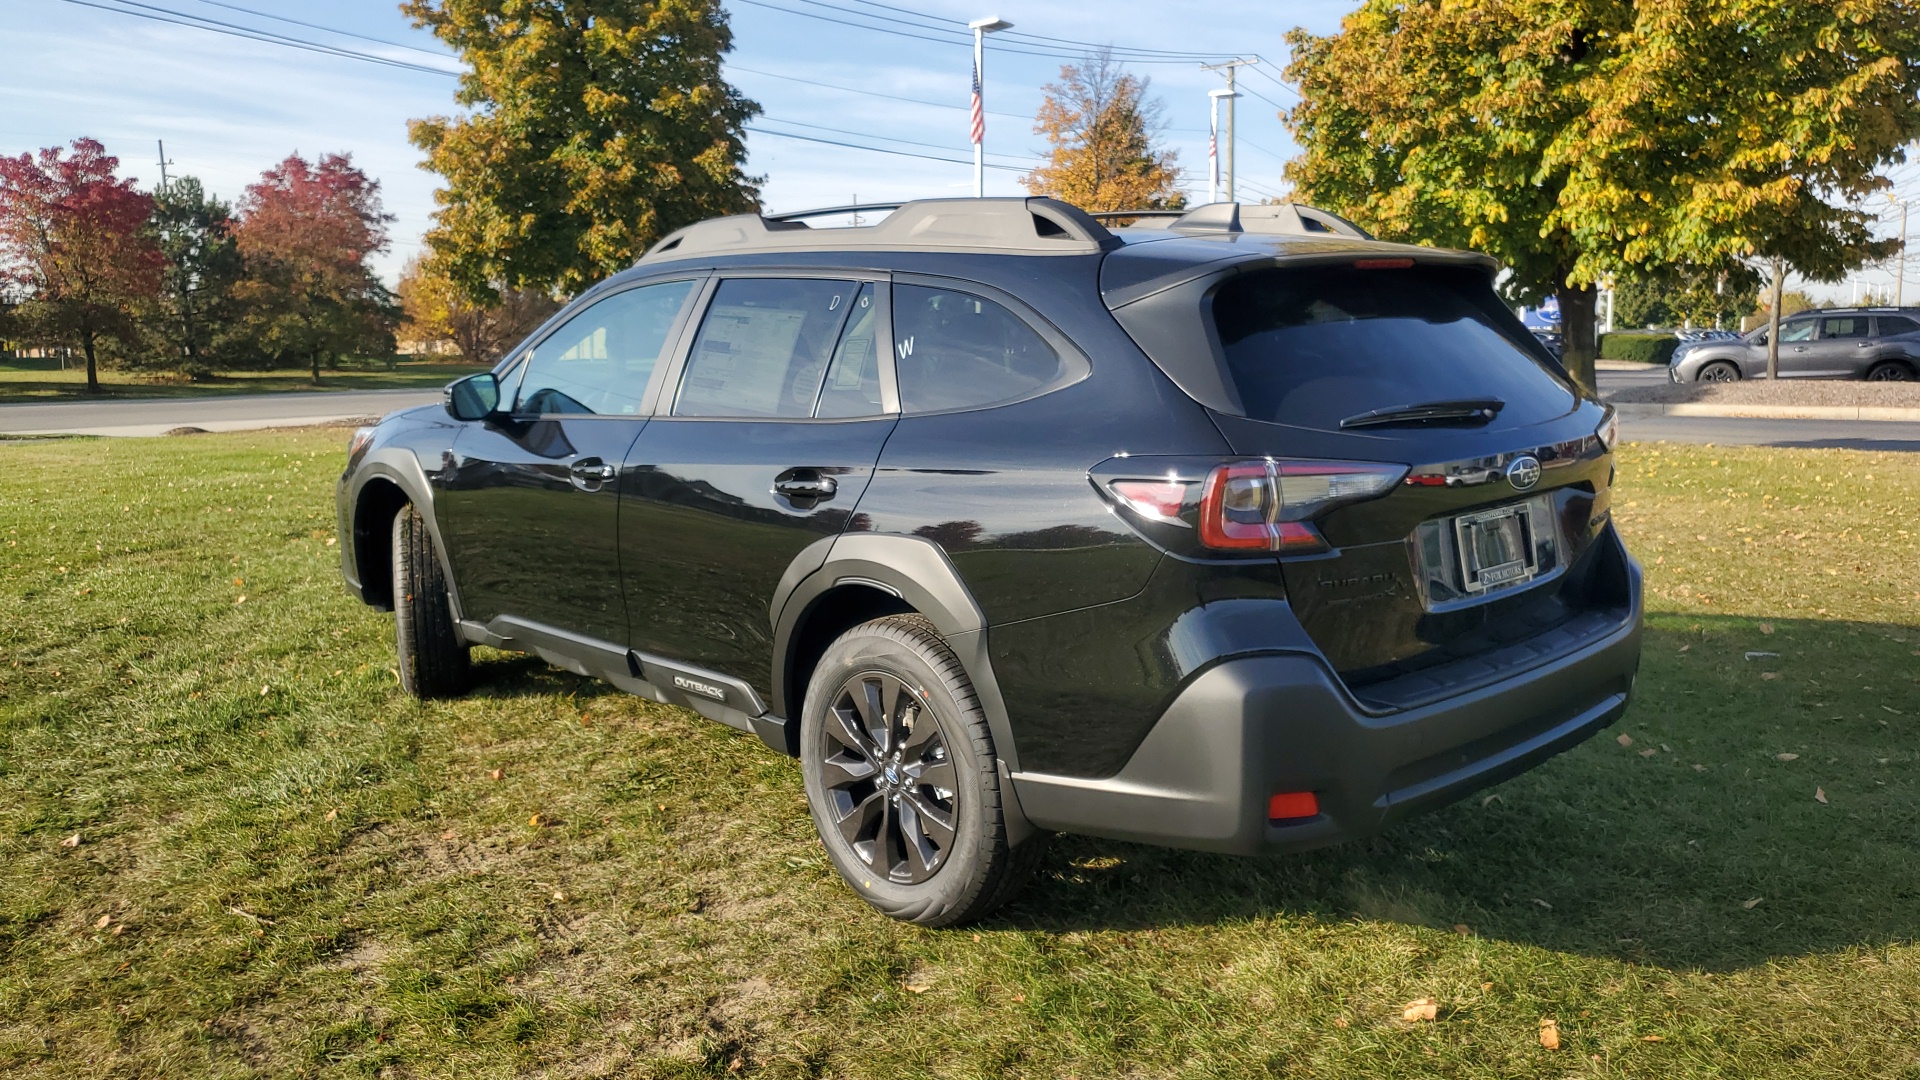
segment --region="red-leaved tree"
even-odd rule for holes
[[[14,158],[0,155],[0,276],[24,298],[13,316],[32,337],[59,344],[80,346],[86,358],[88,392],[98,392],[96,347],[103,336],[130,338],[134,333],[133,308],[158,294],[164,262],[146,227],[152,210],[152,199],[115,175],[119,161],[94,139],[75,139],[70,156],[57,146]]]
[[[352,165],[348,154],[327,154],[312,164],[296,153],[263,174],[261,181],[249,187],[241,201],[237,241],[246,269],[240,291],[255,346],[274,359],[304,358],[318,384],[322,365],[346,355],[391,352],[396,311],[392,297],[371,269],[368,260],[387,246],[386,225],[393,219],[382,211],[377,182]]]

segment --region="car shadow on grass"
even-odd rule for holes
[[[1615,727],[1533,771],[1367,840],[1288,857],[1234,858],[1083,838],[1058,838],[1035,885],[997,919],[1007,925],[1054,931],[1196,925],[1273,917],[1393,921],[1642,964],[1679,968],[1737,969],[1782,956],[1913,941],[1920,932],[1920,810],[1913,728],[1920,709],[1920,629],[1848,622],[1651,615],[1635,703]]]

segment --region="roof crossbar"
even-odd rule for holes
[[[832,208],[773,216],[743,214],[699,222],[669,234],[638,260],[647,263],[724,254],[813,250],[895,250],[1028,255],[1089,255],[1112,249],[1122,242],[1083,210],[1052,198],[949,199],[912,201],[885,207],[894,211],[877,224],[815,230],[801,219],[850,212],[851,208]]]

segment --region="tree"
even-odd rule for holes
[[[1731,261],[1717,268],[1690,266],[1641,268],[1621,277],[1614,288],[1614,322],[1621,326],[1718,326],[1724,322],[1736,321],[1754,308],[1760,289],[1762,275],[1747,262]]]
[[[211,350],[219,325],[232,317],[233,295],[242,267],[230,206],[205,193],[197,178],[181,176],[159,189],[154,196],[152,231],[166,264],[161,292],[162,317],[158,320],[160,333],[167,345],[171,362],[197,378],[212,368]]]
[[[72,142],[70,157],[57,146],[15,158],[0,156],[0,271],[24,296],[11,318],[34,337],[62,344],[78,344],[87,359],[87,392],[98,393],[98,347],[104,337],[131,337],[135,332],[132,309],[157,291],[162,259],[146,230],[153,202],[132,181],[116,178],[118,162],[98,141],[85,137]]]
[[[409,137],[427,153],[426,167],[447,178],[427,241],[451,279],[472,299],[490,299],[497,287],[573,291],[631,263],[666,232],[711,216],[757,209],[757,181],[744,175],[743,125],[760,110],[720,78],[721,57],[731,49],[731,33],[720,0],[406,0],[401,10],[457,51],[468,65],[455,99],[471,111],[461,117],[412,121]]]
[[[1307,196],[1390,238],[1480,248],[1510,265],[1512,298],[1529,303],[1557,293],[1565,325],[1569,370],[1592,387],[1594,280],[1640,267],[1685,264],[1717,266],[1736,258],[1783,259],[1816,276],[1855,264],[1876,252],[1845,203],[1920,130],[1920,78],[1914,9],[1903,0],[1802,4],[1774,0],[1369,0],[1330,37],[1290,34],[1303,101],[1286,115],[1306,152],[1288,171]]]
[[[562,306],[550,295],[535,290],[496,288],[498,299],[487,303],[472,302],[449,278],[432,258],[414,257],[403,270],[397,289],[406,331],[413,340],[450,342],[467,361],[492,364]]]
[[[353,166],[347,154],[327,154],[314,165],[296,153],[264,173],[261,181],[245,190],[236,236],[246,273],[237,293],[244,304],[244,326],[262,351],[274,359],[298,358],[306,360],[317,385],[323,361],[331,365],[344,355],[392,351],[393,299],[367,263],[370,257],[387,246],[386,225],[392,219],[382,211],[377,183]]]
[[[1051,143],[1048,162],[1020,179],[1031,193],[1052,196],[1090,211],[1183,207],[1186,198],[1177,190],[1177,152],[1155,148],[1154,139],[1162,127],[1159,103],[1147,98],[1149,80],[1127,74],[1104,48],[1077,65],[1062,66],[1060,83],[1048,84],[1033,130]]]

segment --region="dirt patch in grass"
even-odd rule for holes
[[[1920,409],[1920,382],[1869,382],[1857,380],[1797,379],[1766,380],[1756,379],[1727,383],[1669,383],[1626,387],[1606,395],[1606,400],[1621,403],[1701,403],[1735,405],[1837,406],[1871,406]]]
[[[1057,839],[1032,889],[981,926],[931,932],[878,918],[836,879],[815,840],[794,765],[742,734],[509,654],[477,650],[478,692],[457,702],[412,703],[393,685],[390,618],[354,605],[339,587],[330,493],[342,453],[337,431],[102,441],[84,483],[59,443],[0,445],[0,917],[0,1073],[8,1076],[803,1077],[1287,1076],[1292,1077],[1913,1077],[1920,1068],[1920,848],[1920,455],[1628,444],[1612,513],[1647,572],[1648,637],[1633,707],[1613,731],[1497,788],[1363,842],[1285,859],[1237,859],[1077,838]],[[1408,1001],[1434,1000],[1436,1020],[1404,1020]],[[1562,1049],[1539,1045],[1545,1018],[1555,1019]]]

